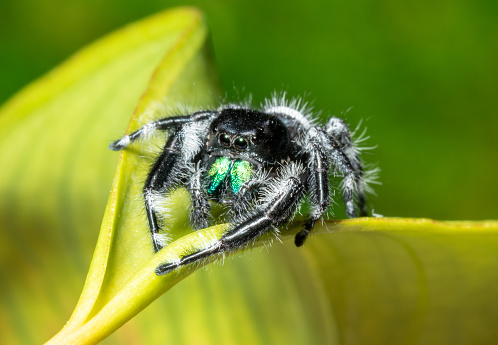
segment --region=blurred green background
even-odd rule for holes
[[[128,23],[169,7],[192,4],[203,10],[209,23],[220,79],[229,99],[251,92],[258,103],[275,90],[286,90],[290,96],[305,95],[324,116],[339,115],[352,107],[344,116],[354,127],[362,118],[371,138],[366,144],[379,146],[364,159],[381,167],[382,186],[375,187],[378,196],[371,199],[376,212],[388,216],[446,219],[497,219],[496,201],[498,158],[496,151],[498,147],[498,2],[489,0],[379,1],[293,1],[279,2],[259,1],[156,1],[38,0],[1,0],[0,5],[0,103],[27,84],[45,73],[83,46],[107,33]]]

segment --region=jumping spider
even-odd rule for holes
[[[210,226],[210,201],[231,206],[232,225],[219,240],[189,255],[184,256],[177,261],[163,264],[156,269],[156,274],[163,275],[177,268],[218,253],[228,252],[244,246],[259,236],[289,221],[306,195],[312,207],[304,228],[295,237],[296,246],[301,246],[316,223],[328,208],[331,200],[329,174],[336,172],[344,178],[341,184],[347,217],[354,217],[367,215],[364,174],[358,151],[351,139],[352,135],[346,123],[340,118],[332,117],[324,127],[314,125],[310,116],[310,111],[297,100],[287,101],[284,96],[269,99],[257,110],[247,106],[227,105],[214,110],[201,110],[188,115],[164,118],[148,123],[136,131],[112,143],[109,149],[122,150],[135,141],[157,130],[171,131],[163,150],[150,171],[143,189],[146,212],[155,252],[163,247],[160,231],[157,195],[169,195],[172,191],[182,186],[188,190],[192,200],[190,220],[195,230]],[[356,196],[357,210],[354,201]]]

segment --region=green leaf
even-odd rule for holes
[[[55,312],[67,314],[74,303],[75,291],[80,290],[99,225],[113,174],[119,155],[107,149],[109,142],[125,132],[125,125],[132,113],[145,116],[149,114],[143,111],[159,103],[168,105],[189,104],[200,107],[206,106],[218,95],[216,83],[206,43],[207,31],[202,17],[197,10],[188,7],[165,12],[128,27],[105,38],[77,54],[62,66],[28,87],[3,106],[0,112],[0,160],[6,164],[0,177],[1,200],[0,205],[2,260],[2,275],[10,278],[2,288],[2,314],[10,322],[2,323],[2,337],[13,340],[20,335],[20,341],[38,343],[54,334],[61,325],[61,315],[50,318],[50,327],[42,326],[47,316]],[[106,248],[97,247],[92,267],[100,274],[90,279],[68,327],[84,323],[87,317],[105,303],[91,305],[98,294],[100,302],[106,299],[103,292],[98,289],[103,277],[101,268],[106,264]],[[104,225],[112,223],[113,211],[106,212]],[[32,292],[32,281],[46,283]],[[141,251],[137,249],[137,256],[145,252],[148,257],[152,255],[150,251]],[[121,254],[113,251],[111,261]]]
[[[156,266],[191,251],[207,238],[217,238],[223,233],[224,225],[193,232],[186,226],[188,203],[182,190],[172,196],[171,213],[177,218],[170,225],[174,242],[154,255],[140,200],[140,190],[154,150],[141,144],[119,154],[106,150],[109,141],[123,135],[129,116],[133,113],[128,132],[182,103],[198,109],[212,103],[218,92],[206,44],[206,26],[197,10],[185,8],[162,13],[126,28],[90,46],[15,97],[0,109],[0,162],[4,162],[0,176],[0,271],[3,278],[0,297],[0,333],[5,344],[40,343],[56,333],[68,318],[79,294],[102,217],[101,230],[83,292],[69,321],[50,343],[95,343],[109,335],[162,294],[171,289],[107,339],[105,343],[267,344],[480,344],[498,342],[496,327],[498,248],[498,222],[439,222],[421,219],[367,218],[324,223],[318,226],[304,248],[295,249],[291,238],[303,226],[298,222],[281,230],[283,244],[267,245],[270,237],[253,244],[266,250],[248,250],[206,270],[184,269],[158,278],[154,273]],[[115,174],[110,196],[106,193]],[[165,138],[154,138],[154,144],[160,144]],[[170,289],[187,276],[186,281]],[[108,196],[107,209],[102,214]]]
[[[159,258],[171,257],[171,251],[181,253],[184,248],[177,243],[165,249],[161,255],[154,255],[150,235],[144,218],[141,203],[141,191],[151,160],[146,151],[151,147],[142,147],[135,150],[126,150],[121,156],[101,229],[99,238],[85,286],[75,311],[63,330],[48,343],[92,343],[106,337],[144,308],[156,298],[181,279],[181,276],[171,275],[166,279],[157,277],[153,272],[160,263]],[[194,104],[198,107],[206,107],[216,95],[209,90],[216,90],[206,71],[206,63],[201,60],[207,34],[207,30],[198,13],[191,11],[181,36],[168,48],[168,52],[155,71],[146,91],[140,100],[130,123],[129,131],[133,131],[151,120],[176,112],[170,104]],[[185,198],[180,195],[173,199],[172,214],[185,214]],[[164,145],[164,136],[155,141]]]
[[[356,233],[342,233],[332,236],[323,236],[321,241],[314,241],[306,256],[323,285],[327,302],[333,312],[336,321],[341,343],[376,344],[495,344],[498,340],[498,331],[496,327],[498,295],[496,291],[498,262],[498,221],[476,222],[440,222],[422,219],[376,219],[365,221],[365,227],[360,223],[349,229]]]

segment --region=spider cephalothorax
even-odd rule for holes
[[[214,110],[198,111],[189,115],[165,118],[150,123],[110,145],[111,150],[122,150],[134,141],[155,130],[171,131],[162,152],[155,162],[149,173],[143,189],[146,212],[155,252],[164,247],[158,218],[164,218],[158,207],[158,197],[167,195],[177,188],[183,186],[188,190],[192,200],[190,219],[194,228],[201,229],[210,226],[210,201],[231,206],[232,225],[221,238],[196,252],[156,268],[156,274],[165,274],[178,267],[192,263],[214,254],[231,251],[241,247],[263,234],[288,221],[294,214],[306,194],[312,207],[303,230],[296,235],[295,244],[300,247],[317,221],[322,218],[330,203],[329,174],[336,173],[343,177],[342,187],[347,216],[352,217],[367,215],[364,178],[359,152],[352,142],[349,128],[342,119],[333,116],[324,127],[314,125],[310,119],[309,111],[296,100],[289,102],[283,97],[274,97],[256,110],[245,106],[227,105]]]

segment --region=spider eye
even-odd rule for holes
[[[234,141],[234,146],[239,149],[246,149],[248,147],[248,143],[247,142],[244,138],[240,137]]]
[[[271,128],[275,127],[277,123],[276,122],[274,119],[269,119],[267,123],[270,128]]]
[[[257,128],[256,131],[255,135],[253,135],[251,139],[252,143],[256,144],[259,143],[264,136],[264,129],[260,128]]]
[[[226,134],[221,134],[219,137],[219,141],[222,146],[225,147],[229,147],[231,142],[230,140],[230,136]]]

